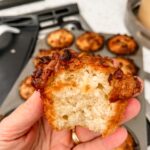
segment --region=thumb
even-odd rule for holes
[[[21,105],[13,112],[7,117],[5,119],[4,118],[0,124],[0,135],[7,133],[11,136],[18,136],[18,137],[26,133],[41,117],[43,112],[42,103],[42,101],[40,97],[40,93],[38,92],[34,92],[32,96],[24,103]]]

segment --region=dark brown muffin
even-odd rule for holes
[[[26,100],[32,95],[35,90],[33,86],[32,85],[32,78],[33,77],[29,76],[25,78],[20,85],[19,89],[19,93],[22,99],[23,98],[25,100]]]
[[[77,48],[81,50],[82,51],[83,51],[87,52],[100,50],[103,46],[104,44],[104,37],[101,35],[97,33],[93,32],[86,32],[82,34],[77,38],[76,43]]]
[[[114,58],[119,64],[122,71],[126,74],[128,74],[137,75],[138,71],[138,68],[132,59],[120,57],[115,57],[117,58]]]
[[[50,47],[55,48],[66,48],[68,47],[73,43],[74,37],[72,33],[66,29],[59,29],[57,30],[56,30],[48,34],[47,39],[47,43]]]
[[[138,48],[138,44],[137,43],[134,39],[133,37],[126,35],[116,35],[112,37],[108,40],[107,44],[108,50],[112,52],[113,53],[121,55],[130,54],[132,54],[136,52]]]

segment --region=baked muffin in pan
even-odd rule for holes
[[[136,141],[135,143],[134,139],[130,133],[128,133],[127,139],[125,141],[122,145],[115,149],[116,150],[135,150],[136,145]]]
[[[126,35],[122,35],[118,34],[119,35],[112,36],[112,37],[108,39],[107,44],[108,50],[113,53],[120,55],[132,54],[136,52],[138,49],[138,45],[134,38],[130,36]]]
[[[33,86],[32,85],[32,78],[33,77],[29,76],[25,78],[21,83],[19,87],[19,95],[20,95],[22,99],[26,100],[32,95],[35,90]]]
[[[137,75],[139,69],[136,65],[132,59],[128,58],[121,57],[118,57],[114,58],[119,64],[120,67],[125,74],[128,74]]]
[[[73,35],[69,30],[65,29],[60,29],[53,31],[49,33],[46,40],[47,40],[47,44],[52,48],[58,48],[56,49],[61,48],[66,48],[72,45],[73,41],[74,41],[74,37]]]
[[[101,35],[97,33],[93,32],[86,32],[82,34],[77,38],[76,43],[77,48],[82,51],[88,52],[92,52],[97,51],[101,49],[102,49],[102,48],[104,44],[104,37]]]

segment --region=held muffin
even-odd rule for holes
[[[123,35],[117,34],[119,35],[116,35],[110,38],[107,42],[107,44],[108,50],[112,52],[113,53],[120,55],[132,54],[136,52],[138,49],[138,45],[136,41],[135,41],[133,37],[127,35]]]
[[[84,55],[68,49],[65,49],[58,52],[53,53],[49,62],[45,64],[45,63],[39,65],[35,71],[33,75],[33,80],[32,82],[36,90],[40,90],[41,94],[44,104],[44,112],[47,119],[53,128],[58,130],[65,129],[73,129],[77,125],[85,127],[91,130],[96,132],[100,132],[103,137],[110,134],[118,127],[128,103],[127,99],[133,97],[141,92],[143,88],[142,84],[139,78],[132,75],[124,74],[119,68],[114,65],[114,61],[108,57],[94,56],[88,54]]]
[[[47,39],[47,44],[52,48],[57,48],[55,49],[62,48],[66,48],[70,46],[72,45],[70,44],[72,44],[74,40],[74,36],[73,35],[69,30],[65,29],[59,29],[57,30],[56,30],[48,34]]]
[[[19,87],[19,95],[20,95],[22,99],[26,100],[32,95],[35,90],[33,86],[32,85],[32,78],[33,77],[29,76],[25,78],[22,82]]]
[[[86,32],[82,34],[77,38],[76,43],[77,48],[81,50],[81,51],[90,52],[98,51],[99,50],[103,47],[104,43],[104,37],[101,35],[97,33],[93,32]]]

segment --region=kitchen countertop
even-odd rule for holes
[[[56,6],[63,5],[71,3],[78,3],[82,15],[92,28],[99,32],[101,31],[106,32],[119,33],[121,32],[122,33],[126,32],[126,29],[124,25],[124,14],[126,6],[126,1],[128,0],[116,0],[111,2],[110,0],[94,0],[86,2],[88,1],[86,0],[47,0],[39,2],[38,2],[25,5],[17,7],[11,8],[12,9],[7,9],[0,11],[0,16],[14,15],[22,14],[22,13],[26,12],[26,13],[47,8],[52,8]],[[108,13],[103,13],[106,12]]]
[[[113,1],[109,0],[94,0],[90,1],[84,0],[47,0],[39,2],[24,5],[7,9],[1,10],[0,12],[0,16],[8,16],[21,14],[41,10],[47,8],[53,8],[53,7],[67,4],[72,3],[78,3],[80,11],[81,14],[92,28],[93,29],[97,32],[103,32],[108,33],[106,32],[113,33],[126,33],[128,32],[126,28],[124,23],[124,19],[126,7],[127,0],[117,0]],[[143,48],[144,62],[144,69],[145,71],[150,73],[150,52],[147,48]],[[145,96],[149,104],[150,104],[150,82],[147,80],[145,80]]]

